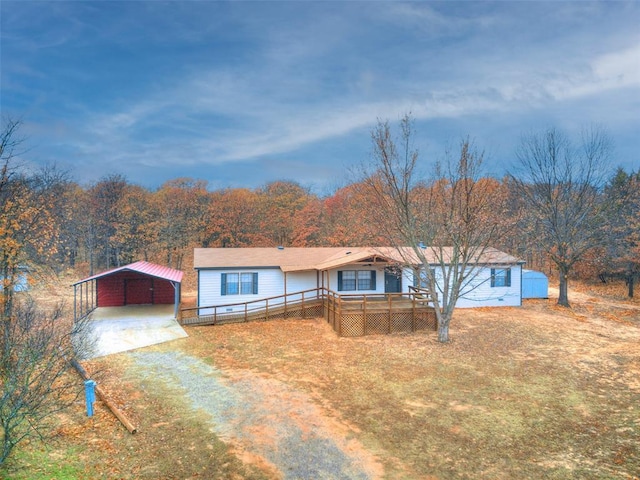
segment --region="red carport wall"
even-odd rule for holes
[[[175,289],[170,281],[156,278],[136,272],[130,271],[123,271],[101,278],[97,279],[97,307],[154,304],[173,304],[175,297]]]
[[[174,304],[174,313],[177,317],[180,303],[181,281],[183,276],[183,272],[164,266],[143,261],[140,261],[97,274],[74,283],[74,321],[85,317],[98,307],[155,304]]]

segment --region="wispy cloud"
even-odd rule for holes
[[[3,37],[17,44],[3,60],[3,100],[14,109],[27,107],[42,143],[50,142],[71,161],[78,159],[97,170],[115,162],[127,168],[157,167],[169,171],[197,165],[232,168],[236,165],[278,159],[277,165],[289,165],[293,157],[323,162],[315,152],[344,142],[343,151],[348,151],[355,135],[365,137],[378,118],[394,120],[410,110],[418,121],[456,122],[481,129],[493,124],[494,117],[545,118],[545,112],[571,105],[571,115],[578,117],[592,104],[599,104],[598,121],[620,117],[622,91],[637,102],[640,95],[640,45],[633,18],[640,19],[640,9],[632,4],[622,16],[609,4],[554,4],[554,16],[546,3],[369,3],[311,3],[255,4],[204,2],[176,3],[170,10],[162,3],[144,2],[63,3],[40,10],[15,8],[22,29],[3,23]],[[36,24],[44,31],[31,40],[25,12],[36,12]],[[55,120],[56,127],[47,134],[46,124]]]

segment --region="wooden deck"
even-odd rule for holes
[[[179,321],[183,326],[213,325],[294,318],[313,318],[324,317],[338,335],[348,337],[375,334],[386,334],[436,329],[436,316],[428,298],[421,292],[356,295],[348,294],[342,295],[326,289],[314,289],[250,302],[216,306],[187,308],[180,311]]]

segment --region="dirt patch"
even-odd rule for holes
[[[146,351],[131,354],[134,363],[128,370],[128,375],[145,383],[162,381],[167,388],[176,390],[175,395],[183,397],[186,405],[203,413],[210,417],[210,425],[217,437],[232,444],[236,453],[243,459],[257,464],[284,479],[318,478],[329,479],[365,479],[382,477],[381,467],[362,447],[347,428],[328,416],[304,394],[293,389],[283,382],[247,371],[228,369],[223,372],[197,358],[173,351],[151,352]]]

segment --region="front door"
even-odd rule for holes
[[[400,273],[392,270],[385,270],[385,293],[400,293],[402,290],[401,276]]]
[[[125,279],[125,305],[132,305],[153,304],[153,279]]]

